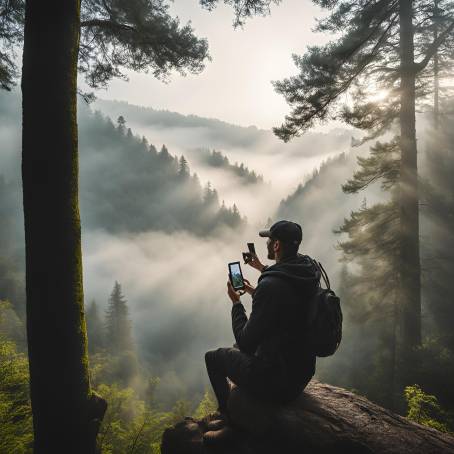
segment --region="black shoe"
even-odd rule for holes
[[[225,426],[226,425],[226,421],[222,419],[217,419],[217,418],[207,422],[206,427],[207,431],[214,430],[218,430]]]

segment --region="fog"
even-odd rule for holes
[[[250,222],[259,224],[265,222],[273,213],[282,199],[286,197],[308,178],[314,169],[328,158],[350,150],[351,137],[358,137],[358,133],[350,128],[335,128],[329,133],[308,133],[285,144],[270,131],[258,129],[254,127],[247,128],[233,125],[216,120],[193,116],[185,116],[166,111],[158,111],[137,106],[122,102],[113,102],[98,100],[93,107],[109,115],[114,121],[121,115],[125,118],[127,125],[137,134],[145,137],[158,148],[164,143],[175,154],[184,154],[188,160],[192,170],[197,172],[203,183],[210,181],[219,192],[221,198],[228,204],[236,203],[242,214],[247,216]],[[218,170],[206,166],[200,161],[198,147],[218,150],[229,157],[230,163],[241,162],[251,170],[263,175],[265,182],[270,182],[270,187],[264,188],[258,187],[245,189],[239,186],[237,178]],[[361,147],[362,152],[368,147]]]
[[[220,226],[213,234],[201,236],[184,229],[171,230],[161,226],[143,231],[114,231],[103,224],[93,213],[108,208],[113,201],[121,208],[143,200],[143,212],[139,206],[134,215],[139,221],[146,213],[166,213],[175,209],[176,192],[160,198],[160,206],[145,206],[147,194],[137,196],[139,182],[146,182],[148,170],[139,162],[130,168],[128,162],[136,159],[131,151],[119,160],[121,144],[112,149],[112,140],[106,141],[105,131],[88,117],[86,107],[79,110],[81,152],[80,157],[82,203],[81,208],[84,288],[85,302],[96,300],[103,313],[115,280],[120,282],[129,307],[139,356],[161,380],[156,393],[162,401],[170,402],[185,395],[200,394],[208,383],[204,362],[204,354],[207,350],[234,344],[230,314],[231,303],[226,293],[227,263],[241,260],[241,252],[246,250],[246,242],[254,242],[259,258],[267,264],[265,240],[257,235],[270,217],[272,221],[285,218],[299,222],[303,228],[303,242],[299,251],[319,259],[326,268],[333,287],[337,286],[340,254],[334,247],[338,239],[332,232],[366,198],[371,205],[385,196],[376,184],[363,193],[353,196],[344,194],[340,187],[352,174],[356,166],[356,155],[367,153],[368,146],[350,149],[351,131],[335,130],[330,134],[309,134],[287,145],[281,144],[270,132],[251,128],[238,128],[207,119],[204,129],[197,127],[148,126],[124,116],[133,134],[144,135],[158,150],[165,142],[171,155],[185,155],[188,159],[191,173],[197,172],[202,184],[210,181],[228,205],[236,203],[242,215],[248,217],[248,224],[242,231]],[[0,128],[0,137],[4,152],[0,154],[1,173],[20,181],[20,137],[19,96],[3,95],[16,97],[15,103],[2,104],[3,117],[10,119],[9,128]],[[230,163],[242,162],[251,170],[263,175],[266,184],[246,184],[235,175],[203,163],[197,151],[199,147],[220,150],[229,158]],[[259,273],[243,264],[244,275],[254,284]],[[341,151],[347,155],[324,164],[317,176],[312,174],[329,156],[338,156]],[[351,353],[346,349],[337,361],[349,362]],[[246,295],[241,298],[249,312],[252,299]],[[115,121],[119,112],[104,110]],[[111,190],[116,190],[114,199],[106,199]],[[118,219],[132,216],[121,212]],[[304,190],[297,190],[298,186],[306,182]],[[104,195],[105,199],[98,199],[100,189]],[[18,212],[22,201],[17,197]]]

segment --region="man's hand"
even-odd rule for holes
[[[240,293],[236,291],[235,290],[232,285],[230,281],[230,279],[227,283],[228,294],[233,304],[239,303],[240,301]]]
[[[261,272],[263,271],[264,265],[261,263],[256,254],[251,254],[251,258],[247,263],[247,264]]]
[[[248,280],[243,278],[245,285],[245,292],[251,295],[254,293],[255,289],[256,288],[252,286]]]

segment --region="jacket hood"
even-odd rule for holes
[[[299,254],[299,253],[294,257],[288,258],[267,268],[261,275],[258,280],[260,283],[260,280],[268,276],[274,276],[282,278],[289,281],[293,285],[299,288],[309,289],[317,287],[320,281],[321,273],[317,266],[312,262],[310,256]]]

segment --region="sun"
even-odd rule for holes
[[[368,100],[372,102],[378,102],[386,100],[389,96],[389,90],[379,89],[373,92],[368,96]]]

